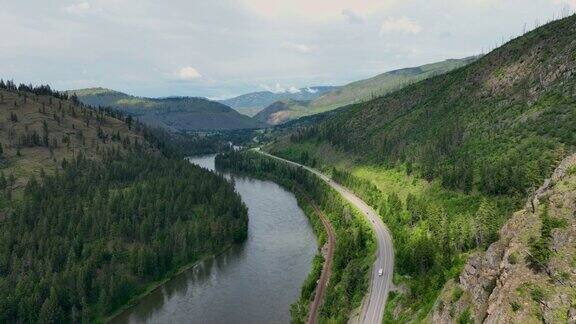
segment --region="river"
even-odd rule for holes
[[[174,278],[116,318],[112,323],[290,323],[290,305],[299,298],[301,286],[311,268],[311,263],[317,249],[317,243],[309,221],[298,206],[294,195],[272,182],[236,176],[225,175],[234,178],[236,189],[248,207],[249,219],[248,237],[245,243],[233,247],[226,252],[216,257],[200,263],[195,267]],[[191,162],[214,171],[214,155],[190,158]]]

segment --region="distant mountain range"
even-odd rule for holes
[[[284,98],[279,101],[272,104],[255,115],[255,119],[270,125],[275,125],[304,116],[311,115],[331,110],[351,104],[356,103],[363,102],[376,97],[382,96],[411,84],[433,76],[445,73],[468,64],[476,60],[477,56],[461,59],[451,59],[440,62],[425,65],[417,67],[405,68],[384,73],[371,78],[350,83],[342,87],[336,87],[331,91],[326,92],[316,98],[308,99]]]
[[[341,87],[335,86],[318,86],[301,88],[293,91],[276,92],[266,91],[254,92],[224,100],[212,101],[205,98],[185,97],[150,98],[133,96],[128,94],[104,88],[92,88],[67,91],[71,94],[75,94],[82,103],[94,106],[109,106],[131,114],[148,124],[178,131],[210,131],[257,128],[281,124],[291,120],[328,111],[351,104],[365,101],[400,89],[408,85],[436,75],[442,74],[473,62],[477,57],[461,59],[452,59],[441,62],[387,72],[368,79],[357,81]]]
[[[241,113],[249,116],[253,116],[266,107],[279,100],[307,100],[305,101],[312,100],[339,88],[335,86],[316,86],[310,87],[301,88],[295,91],[274,92],[268,91],[262,91],[249,93],[225,100],[217,101],[231,107]]]
[[[247,116],[241,114],[226,105],[203,98],[187,97],[149,98],[132,96],[121,92],[103,88],[88,88],[90,89],[69,90],[68,94],[75,94],[82,103],[94,106],[109,106],[133,115],[143,122],[155,126],[178,131],[214,131],[225,130],[258,128],[263,126],[263,124]]]

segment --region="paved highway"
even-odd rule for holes
[[[381,323],[383,318],[387,297],[390,289],[394,265],[393,262],[393,246],[391,236],[388,230],[376,212],[367,204],[350,191],[327,176],[317,170],[264,152],[259,149],[255,150],[265,155],[305,169],[321,178],[342,195],[346,199],[360,210],[366,217],[373,228],[376,236],[377,248],[377,256],[372,271],[370,286],[369,292],[364,301],[361,313],[358,319],[361,323]],[[379,269],[382,269],[382,275],[379,275]]]

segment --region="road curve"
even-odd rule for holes
[[[367,204],[349,190],[336,182],[324,174],[317,170],[267,153],[257,148],[256,151],[267,156],[305,169],[314,174],[326,182],[352,204],[358,208],[365,216],[373,228],[376,236],[377,248],[377,256],[372,269],[372,274],[370,280],[370,289],[363,303],[362,310],[359,319],[361,323],[381,323],[383,318],[386,302],[391,285],[394,264],[393,255],[393,246],[391,236],[388,230],[376,212]],[[379,275],[379,269],[383,270],[382,276]]]

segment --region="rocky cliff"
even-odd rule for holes
[[[516,212],[500,231],[500,239],[489,247],[486,252],[477,252],[470,257],[458,279],[449,281],[445,286],[427,320],[436,323],[470,322],[481,323],[532,323],[536,322],[555,323],[576,323],[576,155],[572,155],[561,162],[551,177],[529,199],[524,209]]]

